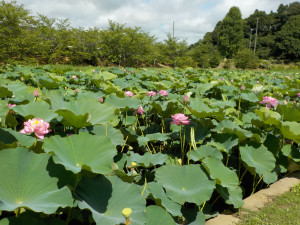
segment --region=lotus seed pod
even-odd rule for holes
[[[138,166],[137,165],[135,162],[131,162],[131,166],[134,167]]]
[[[130,208],[124,208],[122,211],[123,216],[127,219],[129,218],[132,213],[132,209]]]

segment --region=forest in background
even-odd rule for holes
[[[270,65],[263,65],[264,60],[288,63],[292,62],[298,65],[300,57],[300,3],[296,2],[286,5],[281,4],[275,12],[268,13],[257,10],[244,20],[238,7],[232,7],[222,21],[218,22],[212,32],[207,32],[204,38],[189,46],[185,41],[168,34],[165,40],[161,42],[157,41],[155,37],[143,31],[141,27],[131,27],[109,20],[107,29],[102,29],[95,27],[87,29],[82,27],[76,28],[72,27],[68,19],[62,19],[50,18],[44,15],[33,16],[29,10],[25,9],[23,5],[19,5],[14,1],[2,1],[0,3],[0,63],[47,64],[98,65],[106,66],[110,65],[131,66],[148,66],[165,65],[173,67],[182,67],[189,66],[206,68],[211,67],[216,67],[225,60],[225,68],[231,61],[239,68],[249,68],[266,67]],[[255,48],[255,32],[258,19],[257,39]]]

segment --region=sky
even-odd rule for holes
[[[32,15],[42,14],[52,18],[68,19],[72,27],[79,27],[88,28],[97,27],[103,29],[107,29],[109,20],[132,27],[141,27],[142,30],[156,37],[158,42],[165,40],[168,33],[172,34],[173,30],[173,21],[174,23],[174,35],[180,40],[186,40],[188,44],[192,44],[203,38],[205,33],[213,30],[217,22],[223,19],[232,6],[236,6],[240,8],[243,18],[249,17],[256,9],[269,13],[272,9],[275,12],[280,4],[286,5],[299,0],[17,0],[18,5],[22,4],[26,10],[30,10]]]

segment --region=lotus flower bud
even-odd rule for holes
[[[127,219],[129,218],[132,213],[132,209],[130,208],[124,208],[122,211],[123,216]]]
[[[33,93],[34,97],[38,97],[40,94],[36,88]]]

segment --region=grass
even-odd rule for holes
[[[258,211],[253,211],[242,209],[237,216],[243,221],[237,224],[240,225],[300,225],[300,185],[296,185],[291,191],[279,196],[275,197],[272,202],[263,208]]]

